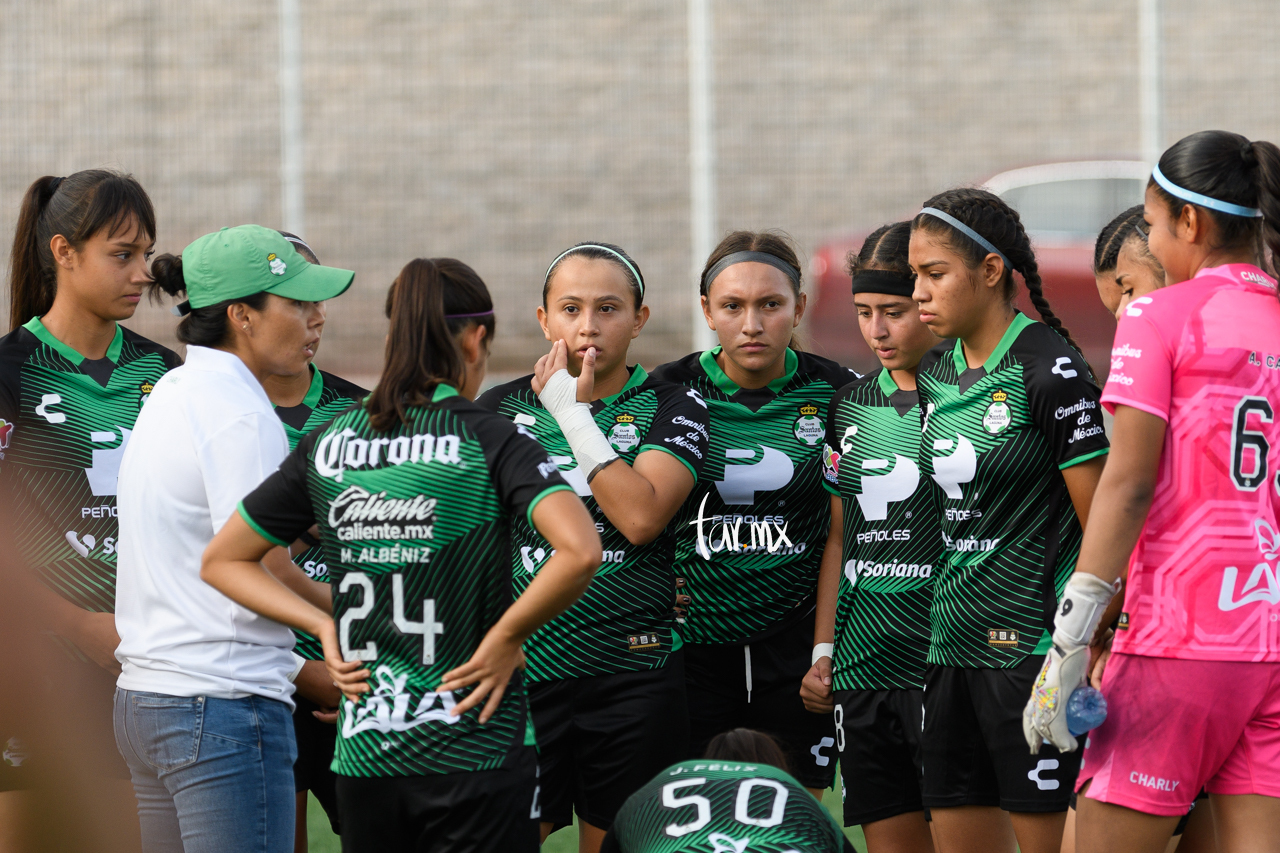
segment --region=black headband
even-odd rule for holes
[[[741,251],[727,255],[714,265],[707,273],[704,279],[705,285],[708,289],[717,277],[727,268],[738,263],[755,262],[767,264],[783,272],[797,288],[801,287],[800,276],[796,269],[786,262],[772,254],[755,251]]]
[[[870,269],[859,271],[852,276],[852,293],[880,293],[906,297],[910,298],[915,288],[915,276],[894,271]]]

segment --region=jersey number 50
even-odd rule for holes
[[[778,826],[782,822],[789,791],[783,784],[775,780],[762,778],[750,778],[742,781],[738,787],[733,818],[740,823],[752,826],[765,827]],[[694,794],[676,796],[680,790],[705,784],[707,780],[701,776],[665,784],[662,789],[662,806],[673,809],[691,806],[696,810],[696,817],[692,822],[684,824],[673,823],[665,827],[666,834],[677,838],[705,827],[711,820],[711,802],[705,797]],[[755,787],[772,788],[774,792],[770,815],[762,818],[751,817],[748,812],[751,793]]]
[[[346,608],[339,620],[339,638],[341,651],[346,660],[374,661],[378,655],[375,641],[369,639],[361,649],[352,649],[350,635],[353,623],[364,619],[373,610],[375,598],[375,587],[369,576],[361,572],[348,572],[343,578],[339,586],[339,592],[344,594],[356,586],[363,592],[360,605]],[[403,634],[420,634],[423,638],[423,664],[434,664],[436,635],[444,633],[444,625],[436,620],[435,599],[424,599],[422,603],[422,621],[409,620],[405,615],[404,588],[403,575],[399,573],[392,574],[393,624]]]

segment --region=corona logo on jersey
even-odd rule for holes
[[[1256,564],[1241,590],[1239,599],[1235,594],[1239,569],[1235,566],[1225,567],[1217,606],[1225,613],[1253,603],[1280,604],[1280,580],[1271,563],[1280,552],[1280,536],[1268,522],[1262,519],[1256,519],[1253,523],[1259,549],[1266,561]]]
[[[5,451],[7,451],[10,445],[15,426],[4,419],[0,419],[0,459],[4,458]]]
[[[817,407],[811,404],[807,404],[799,408],[801,417],[794,423],[794,433],[799,440],[810,446],[816,445],[825,436],[825,430],[822,420],[817,417],[819,411]]]
[[[385,465],[399,465],[410,462],[453,464],[463,464],[459,454],[460,438],[453,434],[438,436],[429,433],[385,438],[362,439],[349,427],[338,432],[325,434],[316,445],[314,464],[318,474],[343,482],[344,471],[365,468],[376,468]]]

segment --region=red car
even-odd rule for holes
[[[1079,344],[1101,383],[1105,379],[1116,322],[1100,302],[1091,268],[1095,238],[1102,227],[1123,209],[1141,203],[1151,168],[1143,162],[1112,160],[1052,163],[1011,170],[997,174],[982,184],[1018,210],[1034,244],[1045,294],[1058,317]],[[811,261],[812,280],[816,282],[808,312],[807,343],[810,349],[861,371],[874,368],[878,363],[864,343],[857,326],[845,261],[850,251],[857,251],[874,226],[824,243],[814,251]],[[1034,319],[1039,317],[1027,298],[1025,288],[1020,288],[1018,307]]]

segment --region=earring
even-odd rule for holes
[[[249,328],[247,324],[245,324],[242,326],[243,330],[248,331]]]

